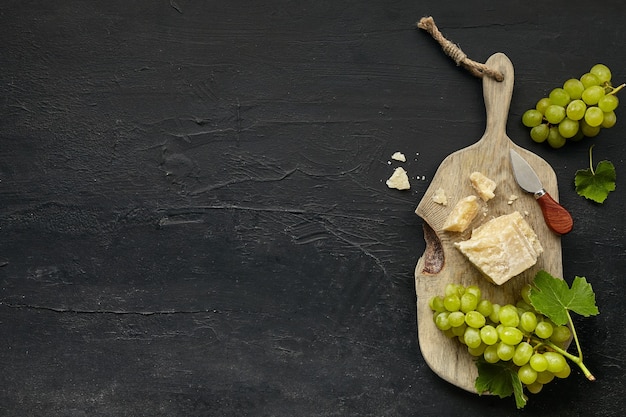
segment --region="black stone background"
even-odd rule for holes
[[[624,202],[624,109],[619,107],[617,126],[588,141],[556,150],[532,143],[520,121],[522,112],[569,77],[581,75],[598,61],[611,66],[616,82],[626,81],[626,7],[622,1],[506,2],[476,1],[272,0],[262,1],[119,0],[3,1],[0,7],[0,415],[11,416],[616,416],[624,407]],[[565,279],[586,275],[596,292],[600,316],[576,320],[587,362],[599,380],[591,384],[576,370],[570,379],[549,385],[520,412],[511,400],[471,395],[441,380],[424,364],[417,341],[413,269],[424,248],[421,220],[413,213],[443,157],[480,139],[485,123],[481,81],[453,63],[415,22],[424,15],[433,15],[443,33],[475,60],[483,62],[494,52],[505,52],[515,65],[516,79],[508,124],[510,138],[550,161],[558,176],[562,203],[573,212],[576,230],[562,239]],[[575,195],[573,173],[588,166],[588,147],[595,142],[595,160],[610,159],[618,171],[618,187],[601,206]],[[384,182],[400,164],[410,173],[411,191],[388,190]],[[389,159],[395,150],[407,154],[405,165]]]

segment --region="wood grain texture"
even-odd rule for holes
[[[537,172],[546,189],[558,199],[558,190],[555,172],[545,160],[514,144],[507,135],[506,128],[508,114],[514,83],[514,68],[508,57],[500,52],[489,57],[486,63],[504,73],[505,79],[501,83],[484,76],[483,83],[483,92],[487,117],[485,133],[475,144],[455,152],[444,159],[415,211],[437,235],[443,250],[443,268],[434,274],[428,272],[426,255],[420,258],[415,271],[419,344],[425,360],[434,372],[446,380],[468,391],[475,392],[474,383],[477,374],[476,367],[466,348],[455,340],[447,338],[434,324],[428,302],[432,296],[443,294],[446,284],[479,285],[485,298],[501,304],[515,302],[519,297],[519,291],[524,284],[532,280],[537,271],[545,270],[557,277],[562,277],[562,254],[560,237],[550,230],[543,219],[542,212],[534,197],[520,189],[513,176],[509,154],[511,147],[519,152]],[[536,233],[544,249],[535,266],[500,286],[489,283],[474,266],[453,246],[455,242],[468,239],[473,229],[487,220],[514,211],[522,213]],[[459,200],[474,193],[469,181],[469,174],[478,170],[496,182],[495,197],[486,203],[487,216],[479,214],[468,229],[461,233],[443,231],[442,226],[453,205]],[[442,187],[448,197],[448,205],[444,206],[433,201],[433,194]],[[511,195],[520,196],[509,205]]]
[[[614,70],[614,79],[626,82],[626,50],[614,46],[626,44],[623,0],[608,0],[590,9],[588,1],[530,3],[526,0],[504,2],[339,0],[88,1],[4,0],[0,6],[0,126],[0,416],[266,417],[543,416],[559,417],[616,416],[624,409],[623,378],[625,327],[615,326],[626,314],[623,292],[626,263],[626,194],[617,189],[601,207],[578,197],[571,182],[576,169],[588,166],[588,141],[556,150],[532,142],[520,120],[523,111],[556,84],[601,59]],[[547,387],[518,412],[511,399],[474,395],[439,378],[424,361],[417,339],[414,268],[424,251],[423,222],[414,212],[444,157],[480,139],[485,127],[481,80],[456,66],[415,22],[431,13],[446,36],[459,43],[470,58],[483,62],[495,51],[504,51],[515,63],[516,75],[507,136],[549,161],[559,178],[559,198],[575,217],[577,227],[562,239],[565,277],[586,276],[597,294],[601,315],[576,322],[589,366],[599,378],[594,385],[576,375]],[[617,125],[595,138],[594,158],[613,160],[619,173],[625,159],[623,106],[619,106]],[[407,169],[412,190],[389,190],[385,183],[397,165]],[[406,163],[389,160],[395,151],[406,153]],[[593,36],[581,37],[581,28],[593,28]]]

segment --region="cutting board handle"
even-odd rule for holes
[[[506,126],[509,109],[513,91],[514,79],[514,69],[511,61],[504,53],[495,53],[487,60],[485,64],[501,72],[504,77],[503,81],[499,81],[487,76],[483,76],[483,93],[486,111],[486,129],[483,139],[488,140],[495,146],[508,146],[509,139],[506,135]]]

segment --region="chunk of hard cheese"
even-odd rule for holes
[[[472,195],[464,198],[458,201],[446,219],[443,226],[444,231],[462,232],[466,230],[469,225],[477,215],[480,207],[477,196]]]
[[[492,219],[474,230],[469,240],[458,242],[454,244],[469,260],[475,266],[493,283],[500,285],[536,264],[537,260],[543,249],[535,233],[519,212],[515,212]]]
[[[410,184],[408,176],[406,171],[401,167],[396,167],[391,177],[386,181],[386,185],[390,188],[394,188],[400,190],[406,190],[410,189]]]
[[[435,192],[432,197],[432,201],[438,204],[440,204],[444,206],[447,206],[447,197],[444,189],[440,187]]]
[[[496,187],[496,182],[486,176],[480,172],[472,172],[469,177],[472,186],[481,198],[483,201],[487,201],[495,197],[494,191]]]

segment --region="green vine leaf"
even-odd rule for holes
[[[545,271],[539,271],[534,280],[530,295],[530,299],[534,308],[548,317],[557,325],[563,325],[569,322],[568,310],[586,317],[599,314],[595,299],[595,295],[591,286],[584,277],[575,276],[570,289],[565,281],[554,277]]]
[[[610,192],[615,190],[616,186],[616,173],[614,165],[609,161],[606,160],[599,162],[595,170],[593,169],[592,154],[592,145],[589,151],[589,168],[582,170],[578,170],[575,175],[575,185],[577,193],[581,196],[598,203],[603,203]]]

